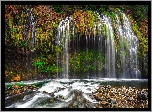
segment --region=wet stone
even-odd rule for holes
[[[119,105],[115,104],[114,103],[113,108],[118,108],[118,106]]]
[[[101,101],[102,99],[96,94],[92,96],[98,101]]]
[[[137,99],[142,100],[147,100],[149,98],[144,94],[137,94]]]
[[[44,91],[42,92],[47,94],[49,92]]]
[[[128,97],[129,95],[126,93],[123,94]]]
[[[97,104],[94,106],[97,108],[103,108],[101,105]]]
[[[110,101],[112,104],[116,104],[116,100],[115,99],[111,99]]]
[[[109,89],[108,90],[108,85],[105,87],[101,85],[102,86],[98,87],[97,91],[96,91],[91,94],[93,94],[92,96],[98,101],[99,101],[99,105],[102,105],[103,108],[144,108],[148,107],[148,89],[137,89],[134,87],[128,87],[128,88],[124,86],[120,87],[122,88],[116,87],[112,87]],[[100,98],[102,100],[99,100]],[[106,103],[107,102],[109,103]]]
[[[48,101],[51,103],[52,103],[56,100],[53,98],[52,98]]]
[[[65,98],[61,95],[56,96],[56,100],[57,98],[60,102],[61,101]]]
[[[49,93],[49,95],[53,97],[55,96],[54,93],[54,92]]]
[[[110,99],[111,98],[109,94],[107,94],[107,99]]]
[[[135,89],[135,87],[132,88]]]
[[[110,89],[112,87],[109,85],[107,85],[107,88]]]
[[[105,105],[109,103],[106,101],[99,101],[99,104]]]

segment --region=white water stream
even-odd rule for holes
[[[94,104],[98,103],[91,95],[91,93],[96,91],[98,87],[102,84],[105,85],[109,84],[115,86],[124,86],[141,88],[145,88],[147,80],[148,79],[123,79],[107,78],[103,78],[101,79],[78,79],[59,79],[47,80],[50,82],[45,83],[39,90],[38,88],[38,92],[36,92],[34,96],[30,95],[25,95],[23,99],[16,102],[11,105],[6,107],[7,108],[65,108],[69,106],[72,103],[80,106],[77,108],[83,108],[85,107],[84,103],[80,103],[87,99],[92,107],[94,107]],[[44,102],[48,100],[48,101],[52,98],[49,94],[50,93],[51,93],[53,92],[55,96],[53,97],[58,98],[61,96],[65,98],[52,102]],[[29,82],[25,81],[21,83],[28,84],[29,84]],[[43,93],[44,91],[48,93],[48,94],[44,93]],[[34,85],[36,83],[34,82],[33,82]],[[32,84],[32,81],[31,82],[30,84]]]

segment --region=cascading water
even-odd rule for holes
[[[32,9],[31,7],[30,14],[30,21],[31,35],[31,39],[32,51],[33,49],[33,48],[36,42],[36,31],[34,18],[32,14],[33,7]]]
[[[32,12],[33,8],[31,8],[30,11],[25,12],[27,13],[27,15],[26,22],[25,22],[23,30],[23,40],[26,41],[26,46],[27,44],[28,30],[30,30],[30,31],[31,35],[30,33],[31,39],[31,45],[33,46],[31,46],[33,50],[34,45],[36,42],[36,33],[35,22]]]
[[[114,38],[114,34],[113,29],[111,25],[112,25],[110,21],[110,17],[104,16],[103,17],[103,21],[106,26],[106,32],[107,38],[105,42],[105,44],[106,50],[105,48],[106,52],[105,56],[106,58],[106,67],[107,71],[106,69],[107,73],[105,74],[107,74],[107,78],[113,78],[117,77],[115,75],[115,53]]]
[[[122,78],[140,78],[140,72],[137,67],[138,62],[137,61],[137,51],[138,41],[137,37],[136,37],[131,29],[131,27],[128,19],[124,13],[122,13],[123,18],[124,22],[122,24],[124,25],[121,25],[120,20],[118,16],[119,15],[116,15],[118,28],[117,30],[118,30],[117,32],[120,38],[119,44],[120,42],[120,47],[121,63],[121,67],[123,72],[122,73]]]
[[[25,46],[26,48],[27,62],[26,62],[28,67],[27,68],[27,72],[29,72],[29,69],[33,68],[32,67],[32,57],[33,59],[32,53],[34,52],[34,48],[36,43],[36,31],[35,20],[33,14],[32,15],[33,8],[29,9],[31,10],[26,10],[26,17],[27,15],[26,19],[23,29],[23,41],[24,41],[26,46]],[[29,41],[30,45],[31,45],[29,49],[28,49],[27,45],[28,47],[28,35],[30,35],[30,37],[31,41]],[[30,48],[31,53],[28,53],[29,51]],[[24,46],[23,49],[24,51]],[[36,68],[35,69],[36,71]]]
[[[63,20],[59,23],[58,30],[58,34],[56,40],[56,41],[58,44],[58,45],[62,46],[63,50],[62,51],[60,63],[61,61],[62,63],[61,67],[63,68],[62,74],[63,75],[59,77],[61,78],[61,77],[66,78],[70,77],[68,76],[69,74],[68,75],[69,69],[69,45],[70,37],[70,33],[74,33],[72,32],[70,32],[70,25],[71,19],[72,18],[68,17],[64,20]],[[57,52],[57,65],[58,67],[56,68],[59,68],[58,59],[59,56]],[[59,78],[58,74],[57,72],[57,75]]]
[[[61,74],[62,78],[67,78],[72,75],[75,75],[73,74],[68,74],[70,73],[69,64],[70,56],[69,58],[70,52],[69,53],[70,48],[69,48],[71,40],[73,39],[77,40],[76,41],[73,46],[75,46],[75,49],[72,50],[79,54],[81,48],[77,45],[79,44],[80,46],[80,38],[84,38],[86,46],[85,47],[85,51],[88,56],[91,49],[89,48],[93,49],[93,53],[96,50],[101,57],[102,57],[104,53],[105,61],[105,62],[100,60],[100,62],[94,55],[94,60],[93,64],[96,68],[97,69],[90,73],[89,69],[86,72],[86,77],[88,78],[97,76],[101,78],[139,78],[140,72],[138,69],[137,54],[138,39],[137,38],[134,34],[132,30],[128,19],[124,13],[120,13],[123,19],[123,23],[120,22],[120,18],[116,13],[116,24],[117,28],[115,33],[114,30],[111,18],[106,15],[99,15],[98,13],[98,24],[94,23],[93,35],[87,34],[84,37],[80,36],[76,29],[74,28],[74,24],[70,21],[73,21],[71,17],[68,17],[60,22],[58,28],[58,33],[56,39],[56,43],[61,46],[62,46],[61,60],[59,60],[59,56],[57,53],[57,66],[59,66],[59,61],[63,70]],[[119,36],[119,42],[120,50],[116,49],[115,48],[115,38],[114,33],[118,34]],[[88,60],[86,60],[86,69],[88,69],[92,63],[91,62],[90,64]],[[105,35],[102,34],[103,26],[102,28],[103,24],[105,27]],[[120,63],[119,68],[115,66],[118,66],[117,62],[119,62],[120,60]],[[122,72],[118,73],[119,72],[116,73],[117,70]],[[119,53],[119,58],[116,58]],[[88,28],[86,28],[86,33],[88,30]]]

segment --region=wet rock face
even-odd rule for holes
[[[91,95],[99,102],[97,106],[96,104],[96,108],[148,108],[148,89],[142,89],[144,90],[137,89],[134,87],[130,88],[132,87],[127,88],[124,86],[120,87],[122,88],[116,87],[111,87],[110,85],[106,86],[102,86],[102,85]]]

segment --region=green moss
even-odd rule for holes
[[[62,10],[62,9],[64,5],[51,5],[52,8],[58,13],[63,13]]]

